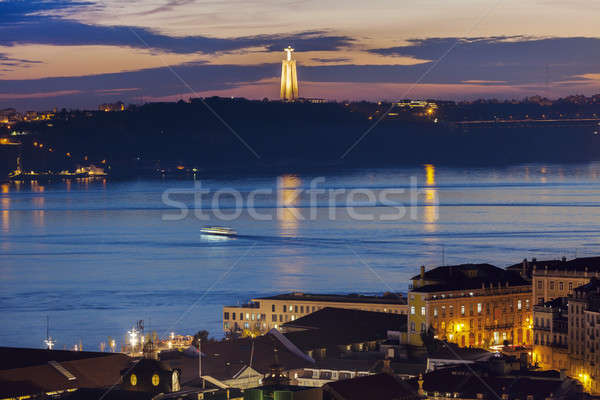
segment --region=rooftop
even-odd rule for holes
[[[387,340],[387,330],[405,331],[407,324],[407,316],[402,314],[333,308],[328,307],[293,321],[286,323],[282,326],[285,335],[290,341],[303,350],[326,348],[330,346],[344,345],[379,340]]]
[[[202,344],[202,369],[203,375],[207,375],[219,380],[226,380],[234,378],[239,372],[249,366],[261,374],[267,373],[274,361],[274,347],[278,350],[278,359],[284,370],[299,369],[313,364],[288,350],[270,333],[253,339],[247,338],[222,341]],[[160,360],[170,368],[180,368],[182,386],[198,376],[198,351],[191,346],[184,353],[176,350],[160,352]]]
[[[55,350],[10,348],[2,347],[0,351],[0,398],[9,397],[15,397],[78,388],[98,388],[112,385],[120,380],[120,371],[126,368],[130,363],[130,358],[124,354],[116,353],[81,352]]]
[[[406,398],[410,396],[416,396],[416,390],[408,384],[402,381],[396,379],[392,376],[384,373],[374,375],[326,383],[323,387],[323,391],[331,394],[333,399],[340,400],[362,400],[367,399],[390,400],[394,400]]]
[[[361,303],[376,304],[398,304],[402,305],[407,303],[406,297],[399,293],[386,293],[382,296],[355,294],[316,294],[297,292],[290,293],[258,298],[255,300],[272,300],[295,301],[329,302]]]
[[[414,287],[413,291],[424,292],[450,291],[474,289],[480,289],[483,287],[504,287],[525,286],[529,287],[530,283],[520,276],[517,271],[507,270],[488,264],[462,264],[451,266],[440,266],[428,271],[424,271],[423,276],[417,275],[411,278],[414,282]]]

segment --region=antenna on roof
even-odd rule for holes
[[[44,344],[45,344],[48,350],[52,350],[54,346],[55,342],[49,335],[49,316],[47,316],[46,319],[46,339],[44,340]]]

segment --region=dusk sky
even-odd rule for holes
[[[459,0],[383,1],[207,0],[164,0],[22,1],[0,0],[0,108],[15,107],[21,110],[52,108],[95,108],[99,103],[121,100],[127,103],[168,100],[210,95],[278,98],[280,66],[284,48],[289,44],[296,49],[301,96],[343,100],[348,99],[389,100],[421,97],[463,100],[483,97],[520,98],[537,94],[548,97],[600,93],[600,2],[577,0]],[[175,75],[180,76],[193,90],[182,83]]]

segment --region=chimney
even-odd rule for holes
[[[563,256],[562,259],[563,264],[565,261],[566,263],[567,258],[566,260],[566,256]]]
[[[422,281],[424,279],[425,271],[425,266],[421,266],[420,269],[420,277]]]

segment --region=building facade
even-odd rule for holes
[[[595,394],[600,394],[600,280],[593,277],[589,283],[574,289],[573,296],[568,299],[568,331],[569,375],[580,381],[586,391]]]
[[[279,330],[282,324],[292,321],[327,307],[383,312],[399,314],[407,314],[407,298],[399,294],[387,294],[383,296],[343,295],[328,295],[297,293],[291,293],[268,297],[252,299],[250,303],[242,306],[227,306],[223,308],[223,328],[225,332],[233,332],[247,330],[259,333],[264,333],[274,328]]]
[[[539,305],[535,305],[533,310],[534,332],[534,342],[531,359],[533,363],[546,370],[565,370],[569,368],[568,345],[568,302],[566,297],[562,297]]]
[[[436,338],[458,344],[460,347],[473,346],[486,348],[495,345],[501,345],[507,341],[514,345],[530,345],[532,341],[532,322],[531,285],[517,273],[486,264],[466,264],[462,265],[439,267],[426,272],[422,266],[420,275],[413,277],[408,297],[408,332],[409,344],[416,346],[423,345],[421,334],[431,329]]]
[[[539,304],[547,302],[560,297],[566,297],[573,294],[573,290],[578,287],[587,284],[592,277],[600,278],[600,257],[596,257],[576,258],[568,261],[564,257],[560,260],[538,261],[532,259],[532,282],[533,298],[534,304]]]

